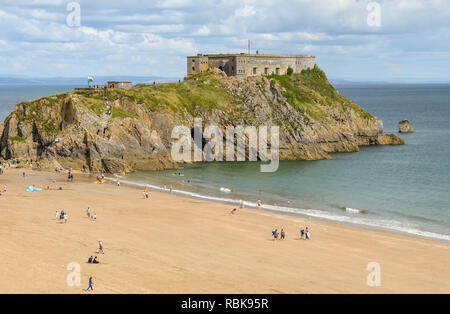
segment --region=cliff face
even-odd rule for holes
[[[170,154],[172,129],[179,124],[193,129],[194,118],[202,118],[204,127],[210,124],[217,125],[224,130],[226,126],[267,126],[278,125],[280,129],[280,160],[314,160],[328,158],[330,153],[358,151],[360,145],[381,145],[404,144],[402,140],[394,135],[383,135],[383,123],[337,92],[320,69],[316,68],[291,76],[252,77],[244,79],[229,77],[217,70],[197,75],[192,81],[154,86],[139,85],[130,90],[109,90],[108,99],[112,107],[112,116],[107,115],[101,91],[74,91],[19,104],[5,120],[0,143],[0,157],[4,159],[32,159],[39,168],[52,169],[59,166],[108,172],[140,170],[159,170],[177,167]]]

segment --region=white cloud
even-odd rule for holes
[[[72,76],[94,71],[103,74],[123,74],[183,76],[185,71],[185,59],[186,54],[225,52],[245,52],[248,38],[255,42],[253,49],[258,49],[263,53],[309,53],[317,55],[319,64],[336,77],[344,69],[349,73],[356,74],[364,70],[382,76],[381,69],[386,69],[393,63],[410,62],[410,67],[398,67],[406,72],[415,69],[418,76],[423,69],[423,64],[430,63],[430,71],[434,71],[436,76],[444,75],[444,69],[450,67],[449,55],[450,47],[450,0],[399,0],[381,1],[381,28],[367,26],[367,0],[290,0],[286,1],[256,0],[213,0],[191,1],[186,0],[154,1],[129,0],[125,2],[102,0],[95,1],[79,0],[81,6],[82,24],[80,28],[71,28],[66,25],[67,1],[49,0],[0,0],[0,68],[2,73],[12,72],[27,75],[59,75]],[[426,54],[433,56],[431,61],[424,58]],[[442,62],[440,67],[435,66],[438,59]]]

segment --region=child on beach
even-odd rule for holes
[[[301,239],[303,239],[303,237],[305,234],[305,230],[303,229],[301,229],[300,233],[301,231]]]
[[[285,239],[285,232],[283,228],[281,230],[281,240]]]
[[[310,238],[310,232],[308,228],[309,227],[306,227],[305,232],[306,236],[306,240],[309,240]]]
[[[68,220],[68,215],[66,212],[64,215],[64,220],[66,224]]]
[[[87,217],[90,218],[91,211],[89,206],[88,208],[87,210],[86,214],[87,212]]]
[[[235,208],[231,211],[231,214],[235,215],[234,214],[236,213],[237,209]]]

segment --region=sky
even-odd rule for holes
[[[256,0],[121,0],[70,1],[56,0],[0,0],[0,76],[29,77],[77,77],[117,75],[183,77],[186,73],[186,56],[201,53],[246,53],[248,38],[253,42],[252,51],[258,50],[262,53],[315,54],[319,66],[332,78],[352,80],[379,80],[388,81],[405,79],[450,81],[450,0]]]

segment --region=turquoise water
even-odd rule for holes
[[[181,171],[183,177],[173,175],[173,171],[155,172],[139,172],[128,175],[122,182],[129,181],[141,184],[148,183],[155,186],[172,185],[178,193],[230,203],[234,207],[242,198],[248,206],[256,206],[258,199],[262,201],[262,207],[269,210],[306,215],[347,223],[354,223],[370,227],[385,229],[436,238],[450,241],[450,85],[371,85],[336,85],[340,92],[362,106],[372,114],[383,120],[386,132],[397,132],[397,122],[407,117],[415,129],[416,133],[399,135],[407,142],[406,146],[386,146],[362,148],[359,153],[335,154],[331,160],[311,161],[281,162],[278,172],[272,173],[260,173],[258,163],[214,163],[187,165]],[[0,86],[0,117],[2,121],[18,102],[73,89],[69,86],[15,87]],[[229,193],[222,192],[221,188],[230,189]]]

